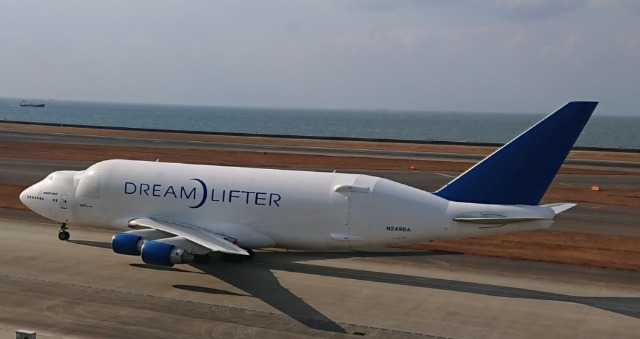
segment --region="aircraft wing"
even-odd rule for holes
[[[223,236],[197,226],[158,219],[144,218],[131,220],[128,225],[133,228],[144,227],[155,229],[182,237],[197,244],[218,252],[240,255],[250,255],[247,251],[233,243]]]

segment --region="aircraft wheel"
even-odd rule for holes
[[[253,250],[251,249],[247,249],[245,250],[249,253],[249,257],[245,259],[253,259],[255,256],[255,254]]]
[[[67,241],[70,237],[70,233],[66,231],[62,231],[58,233],[58,236],[59,240],[63,241]]]

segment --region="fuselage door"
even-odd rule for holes
[[[346,233],[352,235],[352,236],[349,240],[349,248],[356,249],[368,246],[369,240],[368,223],[369,225],[369,212],[370,188],[367,186],[353,185],[350,189],[351,191],[347,199],[348,211],[346,227],[345,228]]]
[[[61,209],[67,209],[68,199],[68,194],[61,194],[59,204]]]
[[[348,248],[355,249],[365,247],[369,244],[368,233],[369,213],[368,209],[371,189],[368,181],[365,176],[348,176],[334,182],[331,194],[331,199],[335,212],[335,220],[330,231],[331,238],[335,241],[334,244],[337,248]]]

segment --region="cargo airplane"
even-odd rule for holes
[[[69,240],[67,225],[82,225],[119,230],[112,238],[112,250],[120,254],[140,256],[146,264],[169,266],[180,263],[207,262],[211,252],[220,252],[222,259],[236,261],[253,255],[252,249],[274,247],[292,249],[336,251],[544,229],[552,225],[557,214],[576,205],[568,203],[538,204],[596,107],[597,102],[571,102],[545,118],[434,193],[430,193],[382,178],[366,175],[122,160],[108,160],[96,163],[83,171],[57,171],[22,192],[19,199],[32,211],[60,223],[59,240]]]

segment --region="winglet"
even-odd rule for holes
[[[597,102],[570,102],[535,125],[471,168],[435,193],[434,194],[451,201],[491,204],[524,205],[538,205],[541,199],[598,104]]]

